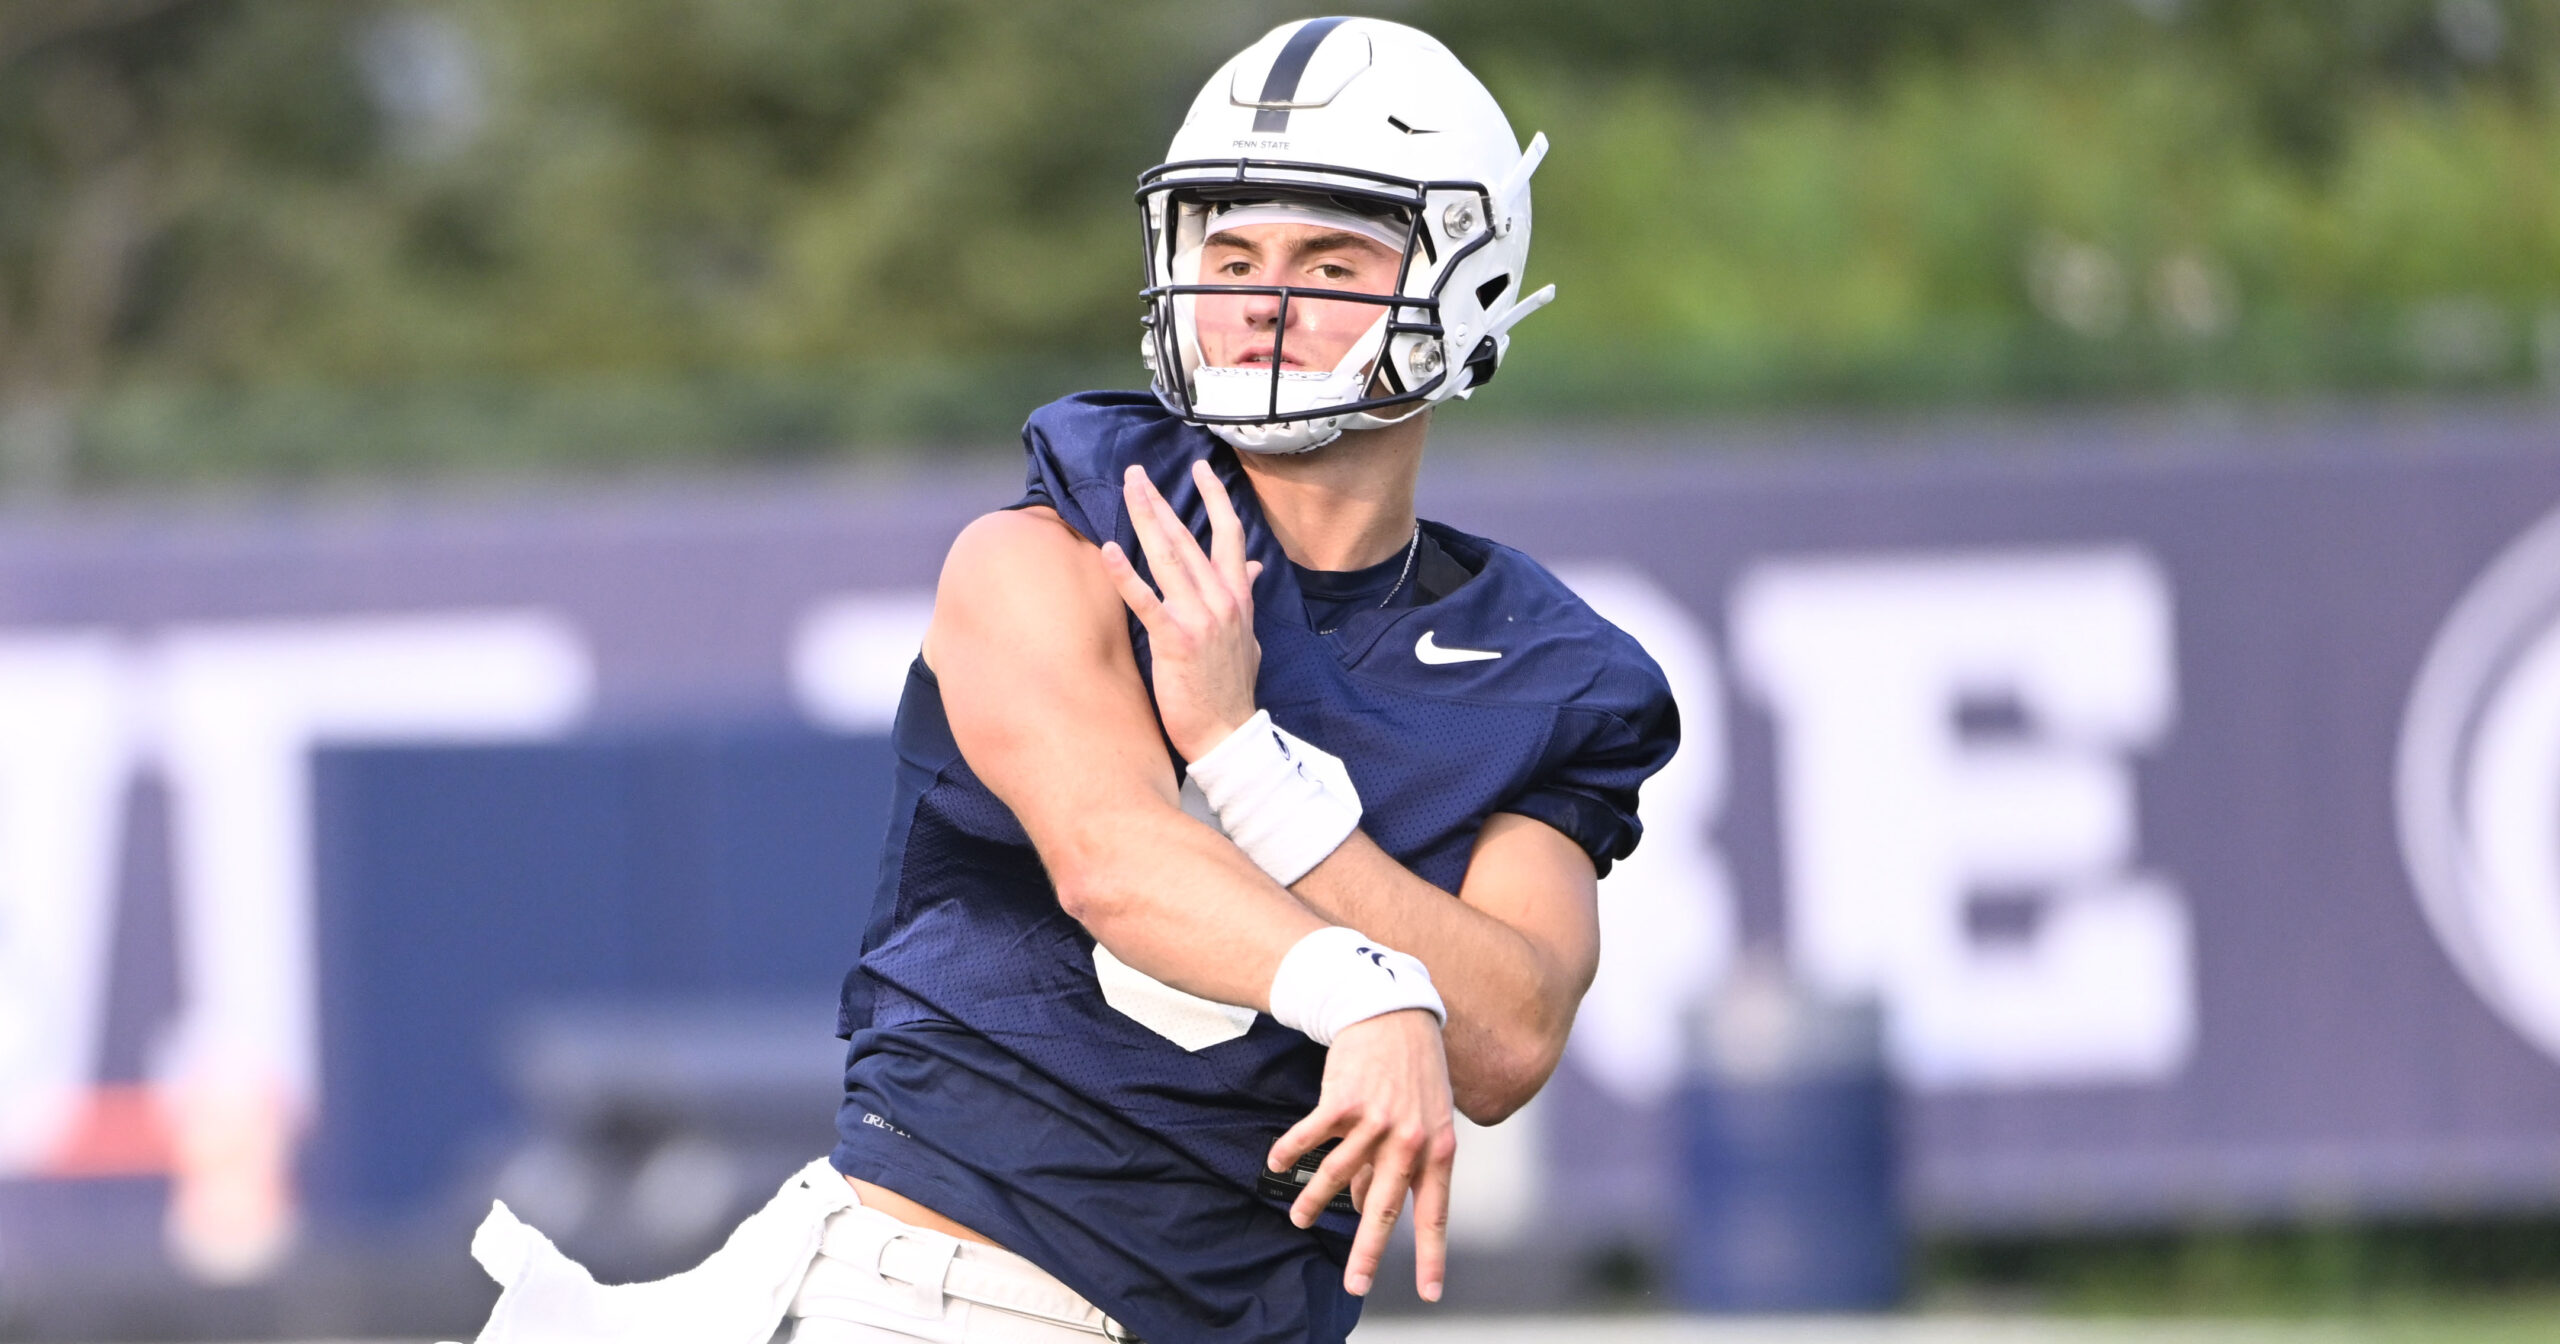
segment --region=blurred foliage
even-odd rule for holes
[[[2295,1226],[2206,1226],[2164,1231],[1934,1241],[1925,1247],[1920,1266],[1923,1301],[1940,1309],[2003,1309],[2133,1316],[2307,1315],[2450,1326],[2439,1314],[2447,1307],[2469,1307],[2488,1325],[2502,1303],[2530,1310],[2538,1330],[2515,1338],[2548,1339],[2560,1280],[2560,1226],[2547,1219],[2318,1222]],[[2447,1328],[2432,1337],[2418,1329],[2389,1334],[2414,1339],[2468,1337],[2474,1332]]]
[[[545,6],[450,0],[11,0],[0,8],[0,474],[11,487],[829,452],[853,442],[1001,441],[1029,404],[1080,383],[1136,381],[1132,185],[1220,59],[1296,9],[1138,0],[646,0]],[[1618,0],[1391,0],[1382,11],[1439,32],[1556,151],[1540,175],[1536,268],[1561,287],[1477,415],[1666,414],[1768,404],[2518,386],[2560,370],[2560,0]]]
[[[2230,391],[2511,383],[2534,373],[2534,330],[2560,303],[2560,118],[2543,100],[2481,85],[2376,87],[2346,110],[2338,147],[2312,162],[2242,133],[2250,93],[2197,64],[2157,58],[2122,64],[1992,54],[1957,66],[1920,64],[1881,75],[1856,100],[1754,96],[1724,115],[1703,114],[1669,77],[1593,80],[1525,71],[1508,80],[1513,103],[1564,146],[1607,146],[1607,154],[1556,153],[1542,182],[1539,267],[1566,295],[1519,363],[1552,405],[1803,398],[1893,400],[2196,388]],[[1589,246],[1613,234],[1633,246]]]

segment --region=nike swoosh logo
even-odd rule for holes
[[[1435,642],[1435,631],[1425,631],[1415,644],[1415,656],[1426,665],[1444,665],[1496,659],[1503,655],[1498,651],[1478,650],[1442,647]]]

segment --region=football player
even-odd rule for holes
[[[1597,959],[1596,878],[1637,842],[1636,790],[1675,750],[1678,727],[1666,681],[1642,650],[1521,553],[1415,515],[1413,490],[1433,406],[1492,381],[1517,323],[1552,295],[1522,292],[1539,137],[1524,152],[1490,93],[1427,34],[1380,20],[1321,18],[1280,27],[1217,71],[1140,190],[1150,392],[1079,394],[1032,414],[1026,493],[955,541],[894,728],[900,775],[877,893],[838,1022],[851,1043],[832,1171],[813,1165],[701,1272],[732,1275],[731,1300],[790,1310],[795,1339],[1342,1341],[1354,1324],[1394,1222],[1411,1203],[1419,1294],[1440,1296],[1455,1110],[1492,1124],[1527,1102],[1555,1068]],[[529,1303],[535,1255],[494,1220],[476,1250]],[[531,1306],[481,1338],[542,1339]],[[625,1329],[673,1329],[664,1296]]]

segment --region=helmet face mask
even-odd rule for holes
[[[1408,407],[1429,394],[1447,375],[1442,367],[1416,381],[1387,358],[1402,338],[1423,337],[1433,344],[1402,340],[1407,349],[1434,349],[1441,334],[1437,297],[1412,293],[1412,278],[1431,269],[1433,241],[1427,230],[1415,227],[1416,209],[1404,205],[1384,221],[1395,230],[1393,280],[1383,289],[1217,281],[1201,275],[1204,256],[1225,221],[1267,203],[1298,205],[1309,212],[1340,212],[1340,195],[1293,200],[1276,192],[1247,203],[1210,200],[1174,189],[1152,199],[1146,223],[1150,282],[1147,289],[1150,364],[1158,370],[1159,393],[1176,413],[1204,426],[1272,432],[1236,434],[1242,447],[1285,452],[1282,441],[1304,436],[1298,425]],[[1212,364],[1203,348],[1202,307],[1257,298],[1269,301],[1271,350],[1261,364]],[[1309,310],[1368,309],[1367,321],[1335,310],[1328,325],[1364,328],[1343,353],[1309,368],[1292,369],[1291,341],[1311,342]],[[1384,202],[1362,199],[1372,218]],[[1342,426],[1319,431],[1327,441]]]
[[[1553,294],[1517,295],[1528,242],[1528,177],[1545,148],[1541,136],[1522,154],[1492,97],[1437,42],[1410,28],[1375,20],[1320,19],[1284,26],[1230,62],[1203,90],[1165,162],[1141,176],[1138,197],[1147,267],[1145,356],[1159,399],[1173,412],[1248,451],[1285,452],[1318,448],[1347,430],[1390,425],[1441,399],[1466,396],[1490,378],[1508,344],[1507,329]],[[1208,283],[1200,271],[1204,246],[1227,214],[1239,219],[1332,218],[1399,253],[1391,290],[1348,290],[1317,285]],[[1274,346],[1263,364],[1214,366],[1203,360],[1199,305],[1231,296],[1273,304]],[[1286,343],[1305,304],[1374,306],[1378,317],[1329,370],[1287,369]]]

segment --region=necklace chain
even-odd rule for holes
[[[1402,569],[1396,582],[1378,604],[1378,609],[1383,609],[1391,602],[1411,576],[1418,553],[1418,546],[1421,534],[1419,522],[1417,519],[1406,553]]]
[[[1384,609],[1401,590],[1412,574],[1416,561],[1421,532],[1418,519],[1405,554],[1403,566],[1395,583],[1374,609]],[[1339,630],[1338,626],[1317,631],[1318,635],[1329,635]]]

